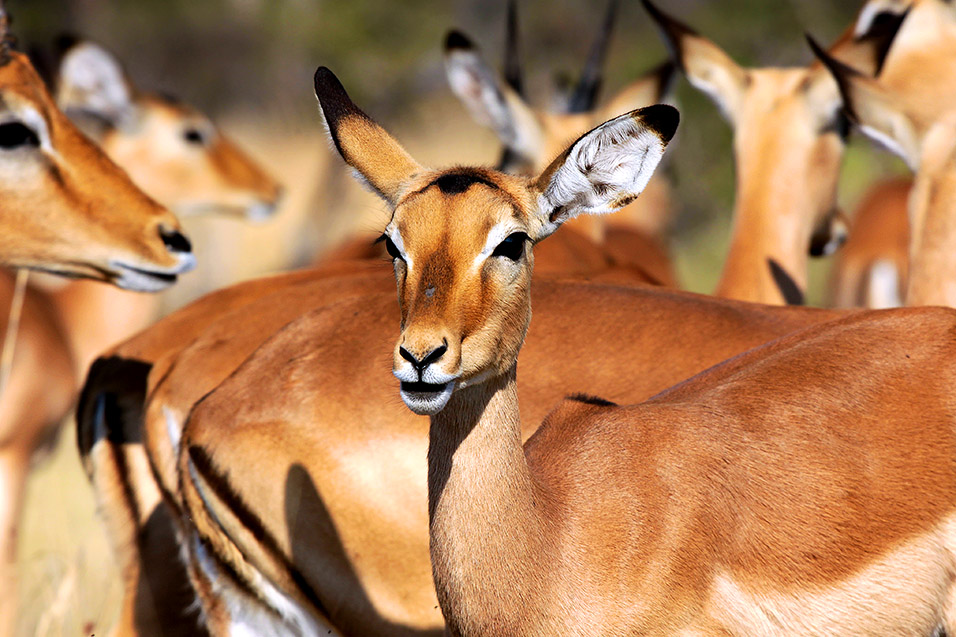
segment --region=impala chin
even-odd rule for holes
[[[191,253],[185,253],[177,256],[178,264],[170,268],[145,267],[115,260],[110,262],[111,282],[118,287],[132,291],[147,292],[157,292],[167,288],[177,281],[178,275],[192,270],[196,264],[195,256]]]
[[[419,382],[401,382],[400,395],[408,408],[413,412],[420,415],[434,415],[441,411],[447,404],[455,388],[455,380],[442,384],[438,384]]]

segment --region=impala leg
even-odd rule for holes
[[[13,635],[18,601],[16,564],[17,552],[17,537],[22,506],[26,477],[29,465],[29,458],[17,449],[0,449],[0,637],[8,637]]]

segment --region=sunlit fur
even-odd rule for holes
[[[10,62],[0,68],[0,115],[6,121],[21,121],[36,131],[40,141],[39,147],[5,151],[0,154],[0,197],[3,221],[9,229],[0,235],[0,255],[5,264],[55,271],[133,285],[147,283],[125,266],[166,274],[176,273],[189,268],[193,262],[191,254],[170,252],[160,238],[160,227],[173,231],[180,227],[176,218],[137,189],[125,174],[73,126],[54,105],[42,82],[23,55],[12,53]]]

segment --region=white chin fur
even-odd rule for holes
[[[400,394],[407,407],[413,412],[420,415],[434,415],[441,411],[447,404],[455,388],[455,382],[453,381],[447,383],[441,391],[424,393],[420,392],[408,392],[404,390],[400,390]]]

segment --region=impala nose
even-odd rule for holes
[[[190,242],[187,237],[177,230],[166,228],[160,225],[159,230],[159,234],[164,244],[171,253],[175,254],[184,253],[188,253],[192,251],[192,247]]]
[[[443,344],[427,353],[423,358],[419,359],[402,345],[399,352],[401,357],[410,363],[418,372],[420,376],[427,366],[439,360],[444,355],[448,348],[446,340]]]

